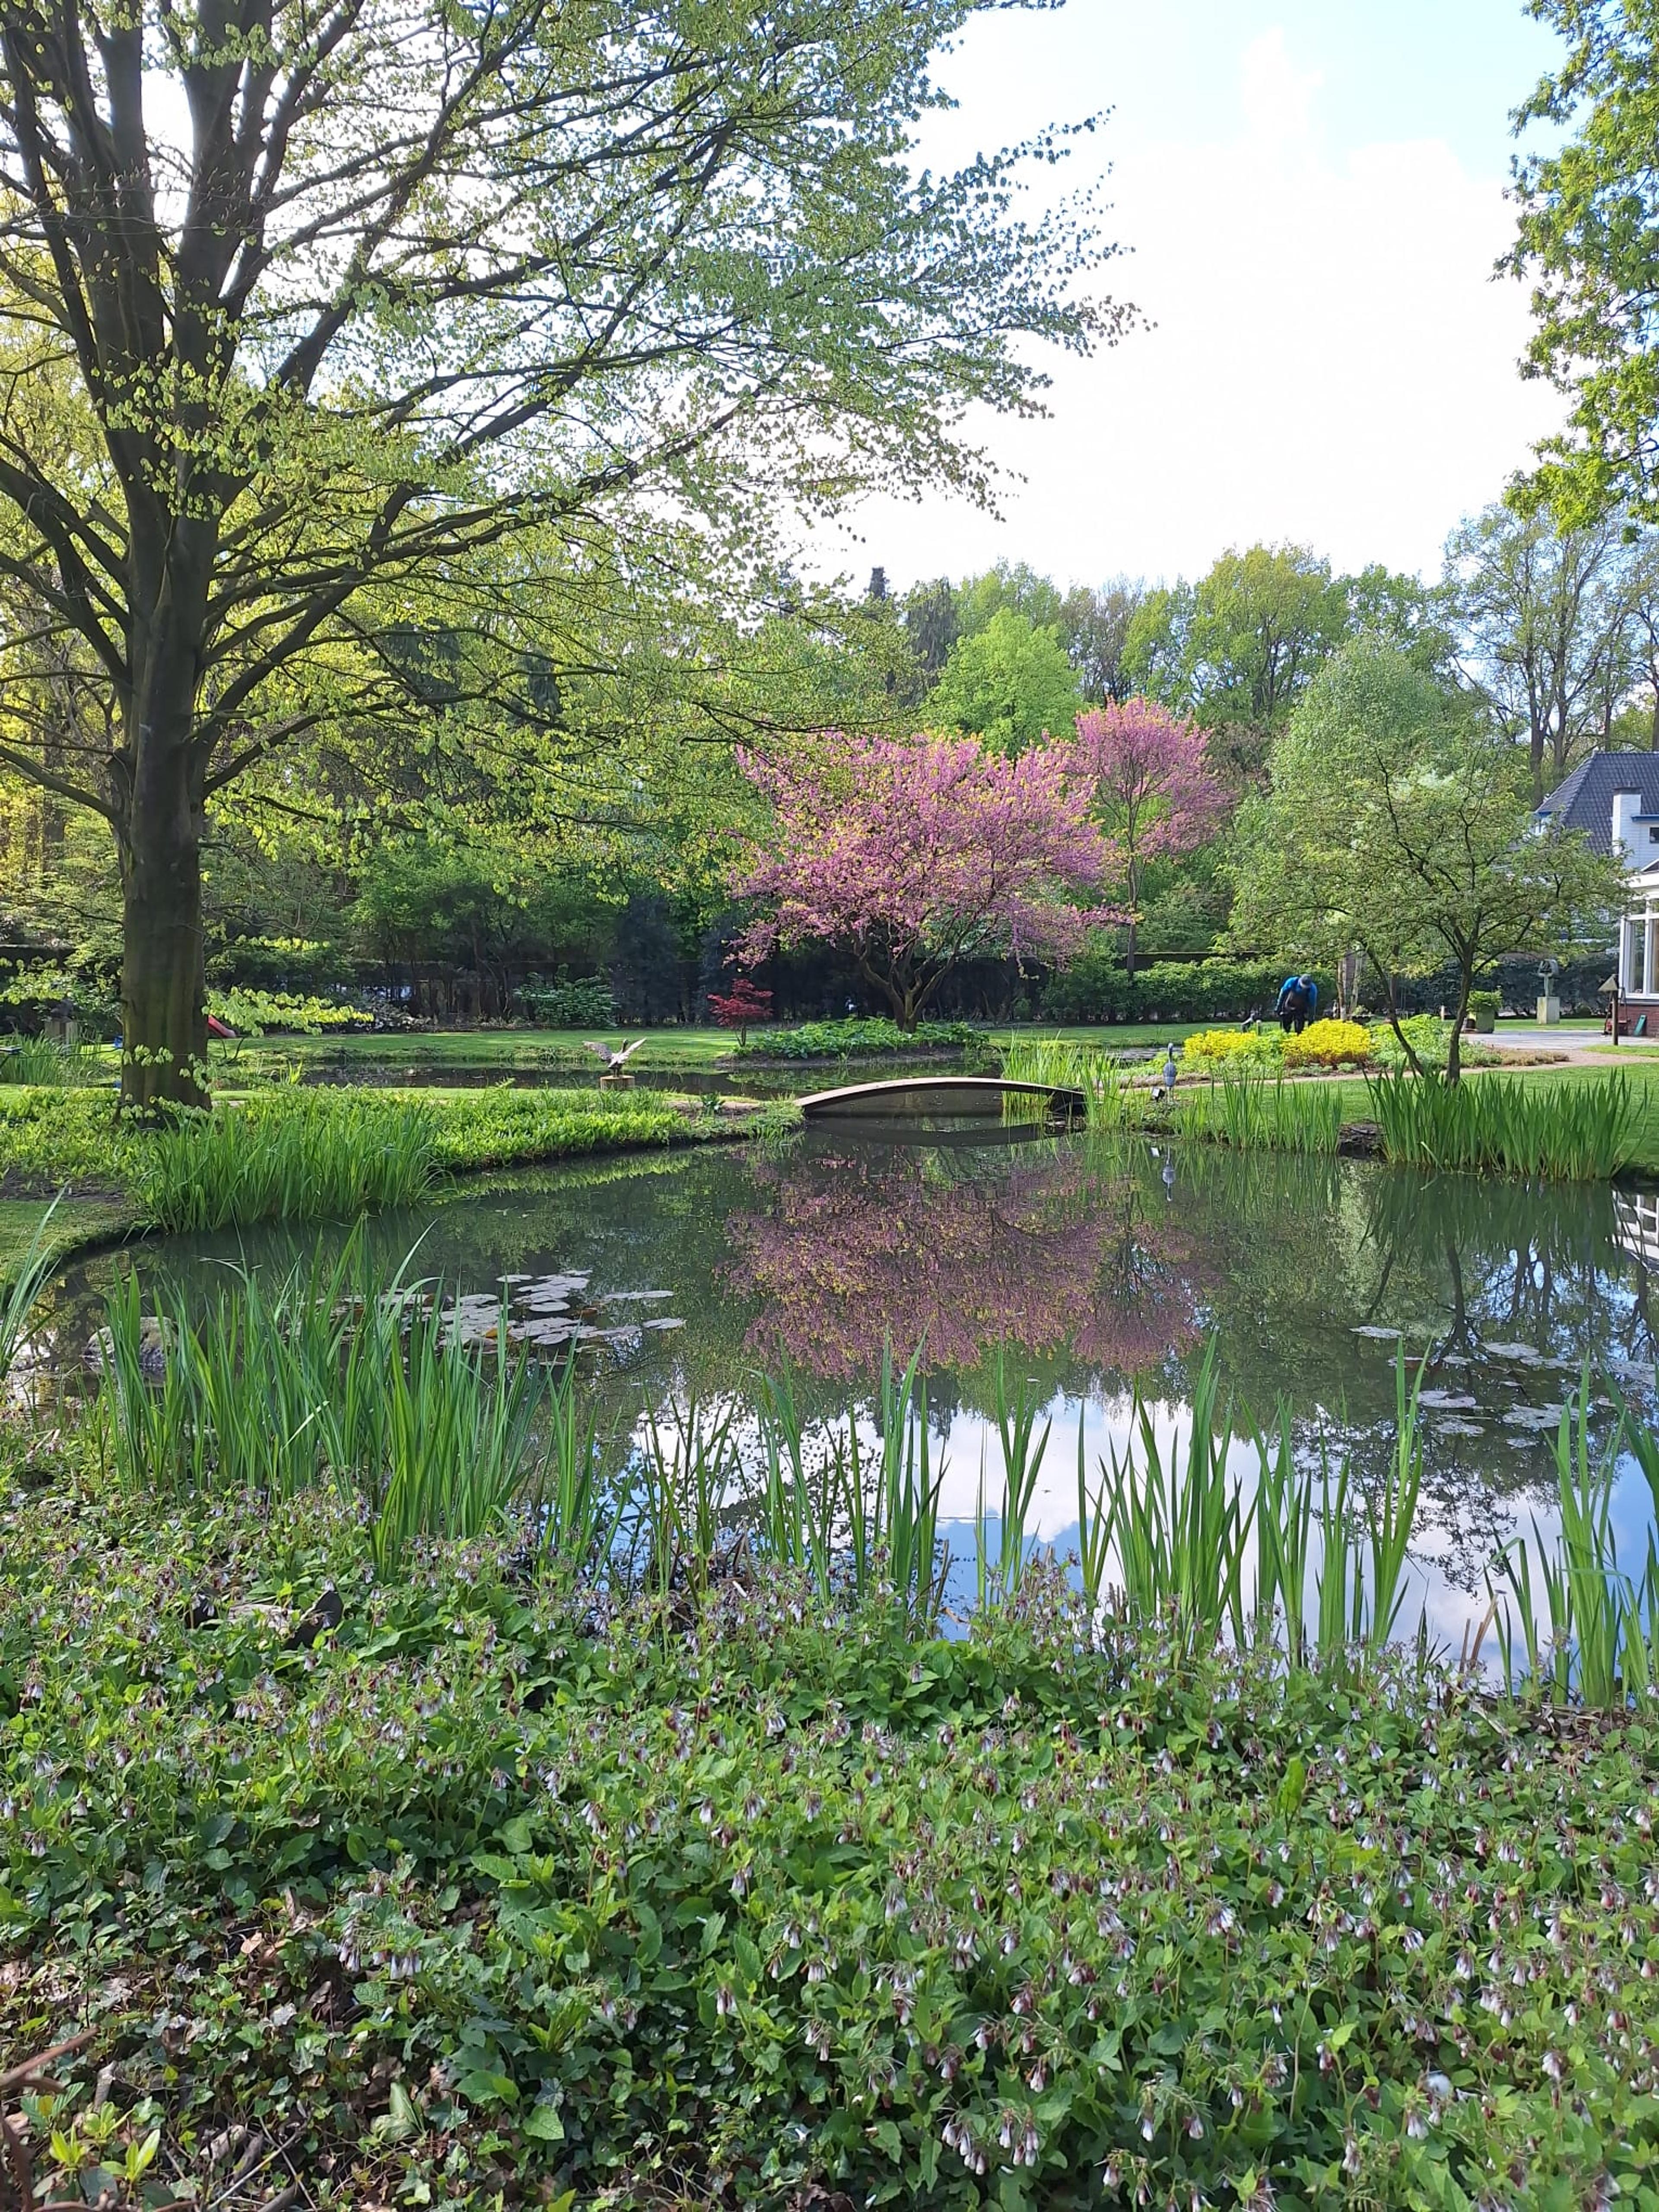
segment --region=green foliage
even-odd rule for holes
[[[1398,1028],[1422,1067],[1442,1071],[1445,1068],[1452,1030],[1449,1021],[1431,1012],[1401,1017]],[[1394,1072],[1410,1066],[1408,1055],[1392,1024],[1379,1020],[1373,1024],[1371,1033],[1374,1055],[1379,1065]]]
[[[350,1219],[367,1210],[412,1203],[428,1189],[440,1158],[434,1118],[428,1110],[387,1094],[319,1091],[256,1095],[245,1104],[181,1117],[176,1125],[143,1134],[131,1153],[130,1188],[145,1224],[170,1231],[205,1231],[276,1219]]]
[[[805,1023],[790,1030],[758,1031],[746,1044],[733,1048],[732,1057],[769,1060],[854,1059],[926,1051],[969,1049],[983,1044],[983,1033],[967,1022],[920,1022],[908,1033],[888,1017],[857,1018]]]
[[[978,735],[997,750],[1017,755],[1041,740],[1045,733],[1068,734],[1083,702],[1075,672],[1055,632],[1003,605],[980,628],[960,638],[952,648],[941,677],[923,703],[922,716],[930,726]]]
[[[1623,1711],[1631,1698],[1651,1698],[1659,1682],[1659,1549],[1649,1531],[1641,1581],[1621,1571],[1612,1510],[1619,1451],[1628,1444],[1645,1475],[1659,1515],[1659,1439],[1628,1407],[1603,1453],[1591,1453],[1589,1376],[1563,1408],[1556,1440],[1556,1497],[1561,1530],[1559,1547],[1547,1546],[1534,1520],[1532,1545],[1522,1534],[1511,1540],[1487,1584],[1507,1680],[1524,1675],[1532,1692],[1559,1706],[1574,1698],[1602,1711]]]
[[[1233,725],[1263,736],[1279,728],[1321,664],[1342,641],[1351,629],[1346,582],[1333,577],[1329,564],[1305,548],[1256,546],[1223,554],[1199,582],[1147,594],[1130,623],[1123,658],[1134,686],[1196,715],[1208,727]],[[1248,768],[1260,765],[1260,746],[1240,756],[1235,765]]]
[[[208,990],[208,1011],[241,1036],[290,1033],[311,1035],[328,1030],[372,1030],[374,1018],[362,1007],[336,1000],[240,988]]]
[[[442,1096],[430,1101],[434,1113],[434,1157],[436,1165],[453,1170],[581,1155],[629,1146],[664,1146],[689,1140],[696,1133],[665,1096],[659,1094],[519,1088],[507,1085]]]
[[[1522,762],[1477,720],[1468,702],[1415,668],[1405,656],[1370,639],[1348,644],[1314,679],[1273,756],[1270,790],[1240,813],[1238,896],[1231,930],[1243,941],[1291,943],[1331,957],[1356,945],[1382,977],[1431,971],[1449,960],[1459,975],[1447,1075],[1456,1081],[1461,1023],[1476,975],[1500,954],[1558,951],[1606,927],[1623,904],[1619,866],[1573,832],[1534,828]]]
[[[1342,1097],[1337,1086],[1323,1081],[1298,1081],[1247,1066],[1224,1066],[1218,1077],[1178,1088],[1174,1103],[1173,1127],[1184,1137],[1225,1143],[1242,1150],[1268,1150],[1328,1155],[1337,1152],[1342,1121]]]
[[[1381,1129],[1384,1156],[1394,1163],[1432,1169],[1580,1181],[1609,1181],[1641,1155],[1650,1109],[1647,1100],[1622,1073],[1610,1073],[1596,1082],[1554,1086],[1486,1075],[1455,1086],[1432,1074],[1421,1078],[1401,1070],[1367,1078],[1372,1111]]]
[[[1072,2212],[1103,2201],[1273,2201],[1291,2212],[1346,2200],[1471,2208],[1517,2165],[1539,2203],[1648,2187],[1656,2117],[1638,2040],[1656,1944],[1639,1910],[1657,1747],[1650,1715],[1560,1738],[1457,1677],[1384,1663],[1358,1680],[1182,1648],[1157,1621],[1090,1642],[1043,1580],[963,1641],[918,1641],[889,1605],[824,1608],[795,1582],[734,1577],[682,1628],[658,1604],[599,1620],[531,1573],[509,1542],[435,1548],[406,1584],[376,1584],[362,1528],[325,1497],[179,1513],[75,1486],[8,1504],[0,1532],[0,1910],[10,1965],[0,1990],[0,2048],[38,2048],[59,2015],[51,1992],[96,1959],[100,2002],[49,2117],[66,2154],[94,2135],[93,2083],[160,2134],[171,2185],[210,2191],[216,2138],[250,2113],[383,2202],[618,2197],[735,2203],[771,2212],[830,2191],[943,2212],[986,2204]],[[323,1590],[337,1592],[337,1624],[311,1626]]]
[[[520,987],[515,997],[517,1006],[527,1019],[557,1029],[606,1028],[615,1020],[615,1006],[610,985],[600,976],[570,979],[567,967],[561,967],[551,983],[533,977]]]
[[[1595,522],[1626,499],[1645,520],[1659,513],[1655,476],[1659,453],[1659,365],[1651,319],[1652,267],[1659,210],[1650,150],[1659,123],[1659,21],[1650,0],[1531,0],[1530,13],[1561,35],[1565,51],[1518,112],[1517,126],[1541,120],[1551,125],[1552,150],[1527,156],[1518,168],[1520,219],[1510,267],[1531,281],[1535,329],[1528,349],[1531,368],[1570,396],[1572,404],[1567,430],[1545,444],[1535,489],[1571,524]]]
[[[1164,1021],[1182,1023],[1223,1018],[1243,1019],[1254,1012],[1270,1017],[1285,974],[1307,970],[1306,960],[1297,958],[1155,962],[1128,976],[1115,951],[1097,945],[1052,978],[1043,991],[1043,1012],[1048,1018],[1067,1022]],[[1311,967],[1324,1005],[1334,996],[1334,970],[1317,962]]]
[[[52,1086],[82,1086],[112,1081],[112,1069],[94,1047],[59,1044],[46,1037],[24,1037],[0,1042],[0,1083]]]

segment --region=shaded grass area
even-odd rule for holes
[[[526,1570],[516,1540],[430,1550],[404,1582],[380,1582],[355,1512],[327,1494],[167,1512],[72,1479],[0,1512],[0,2047],[16,2056],[86,2031],[22,2136],[42,2193],[137,2207],[119,2171],[127,2148],[151,2143],[151,2180],[200,2203],[222,2189],[225,2129],[254,2130],[283,2155],[259,2184],[314,2204],[677,2206],[894,2203],[944,2211],[1148,2203],[1419,2205],[1646,2201],[1659,2148],[1659,2117],[1643,2033],[1659,1940],[1645,1897],[1658,1741],[1651,1715],[1616,1726],[1489,1705],[1468,1681],[1399,1666],[1360,1684],[1171,1645],[1152,1626],[1091,1640],[1043,1577],[954,1644],[917,1637],[894,1605],[822,1606],[798,1580],[735,1571],[694,1607],[675,1594],[607,1616]]]

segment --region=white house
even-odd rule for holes
[[[1582,762],[1542,803],[1540,817],[1583,831],[1596,851],[1620,854],[1626,872],[1630,897],[1616,951],[1620,1033],[1659,1036],[1659,751],[1596,750]]]

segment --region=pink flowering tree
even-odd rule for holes
[[[1091,795],[1094,816],[1105,835],[1105,881],[1124,890],[1127,927],[1126,964],[1133,974],[1144,871],[1152,860],[1180,858],[1211,841],[1228,812],[1228,795],[1208,766],[1204,734],[1193,722],[1142,696],[1081,714],[1070,752],[1072,773]]]
[[[1099,884],[1105,860],[1101,836],[1089,817],[1088,793],[1069,780],[1067,759],[1055,748],[1032,748],[1014,759],[986,754],[975,739],[925,733],[902,740],[828,732],[784,755],[740,754],[744,772],[771,803],[773,820],[767,837],[746,843],[734,888],[767,909],[745,936],[743,957],[758,962],[775,947],[812,939],[843,946],[906,1030],[912,1030],[943,979],[963,959],[987,953],[1061,957],[1077,948],[1090,922],[1119,917],[1082,910],[1074,901]]]

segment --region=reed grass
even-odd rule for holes
[[[1338,1148],[1342,1121],[1340,1093],[1319,1079],[1298,1081],[1248,1066],[1224,1068],[1206,1080],[1176,1089],[1174,1103],[1176,1128],[1184,1137],[1224,1142],[1239,1150],[1270,1150],[1300,1154],[1334,1154]]]
[[[1650,1696],[1659,1681],[1659,1558],[1649,1530],[1641,1581],[1621,1570],[1611,1507],[1620,1449],[1627,1445],[1647,1479],[1659,1515],[1659,1442],[1626,1406],[1614,1433],[1600,1454],[1591,1451],[1589,1374],[1564,1407],[1556,1439],[1556,1497],[1561,1527],[1559,1547],[1547,1547],[1534,1517],[1531,1542],[1519,1535],[1505,1549],[1487,1585],[1506,1680],[1528,1679],[1539,1694],[1559,1705],[1575,1700],[1599,1711],[1623,1711],[1631,1697]]]
[[[112,1073],[94,1045],[60,1044],[41,1036],[9,1038],[0,1043],[0,1083],[47,1087],[85,1087],[112,1079]]]
[[[976,1596],[980,1607],[1017,1597],[1030,1548],[1028,1528],[1036,1487],[1051,1432],[1051,1423],[1045,1422],[1040,1436],[1036,1431],[1041,1406],[1030,1394],[1034,1385],[1024,1376],[1009,1393],[1004,1354],[999,1350],[994,1379],[994,1409],[1003,1464],[1003,1493],[994,1549],[991,1542],[982,1457],[980,1471],[976,1513]]]
[[[1646,1101],[1621,1071],[1593,1082],[1566,1084],[1528,1083],[1494,1076],[1479,1076],[1449,1085],[1440,1076],[1383,1072],[1367,1078],[1372,1112],[1381,1131],[1384,1156],[1392,1162],[1429,1169],[1577,1181],[1607,1181],[1633,1163],[1641,1150],[1648,1110]]]
[[[51,1233],[52,1222],[63,1197],[60,1192],[38,1221],[15,1270],[0,1291],[0,1382],[9,1376],[29,1334],[35,1308],[55,1269],[56,1249]]]
[[[146,1225],[174,1231],[204,1231],[277,1219],[351,1219],[368,1210],[413,1203],[427,1191],[436,1170],[435,1125],[429,1111],[410,1102],[362,1093],[286,1091],[238,1107],[181,1116],[175,1126],[149,1133],[135,1149],[131,1174],[132,1193]]]
[[[318,1253],[267,1285],[246,1267],[229,1269],[214,1297],[197,1309],[179,1289],[149,1302],[137,1272],[127,1274],[107,1302],[99,1409],[106,1452],[117,1478],[161,1499],[216,1490],[285,1496],[324,1481],[349,1486],[365,1499],[376,1565],[391,1574],[417,1538],[481,1536],[530,1500],[537,1540],[565,1553],[591,1552],[599,1510],[571,1375],[556,1383],[500,1334],[493,1345],[463,1346],[440,1286],[374,1276],[355,1239],[332,1261]]]
[[[107,1466],[118,1480],[164,1503],[198,1492],[285,1496],[317,1484],[337,1484],[361,1500],[378,1571],[397,1577],[417,1541],[519,1529],[539,1571],[565,1584],[643,1589],[695,1603],[747,1553],[801,1575],[823,1604],[884,1598],[920,1636],[936,1632],[951,1565],[939,1524],[945,1467],[933,1439],[920,1350],[902,1370],[886,1356],[872,1409],[852,1404],[808,1431],[788,1371],[758,1378],[759,1487],[750,1482],[744,1406],[697,1401],[651,1413],[620,1480],[607,1480],[592,1404],[572,1358],[559,1374],[533,1364],[506,1338],[468,1345],[439,1286],[372,1270],[356,1237],[331,1258],[319,1251],[272,1282],[232,1267],[204,1303],[173,1291],[149,1304],[134,1272],[108,1301],[98,1407]],[[1182,1652],[1276,1646],[1285,1666],[1356,1679],[1407,1632],[1411,1546],[1420,1512],[1425,1454],[1417,1376],[1398,1354],[1393,1437],[1380,1478],[1362,1485],[1349,1458],[1298,1443],[1285,1405],[1265,1432],[1224,1402],[1212,1340],[1190,1387],[1190,1416],[1172,1448],[1137,1391],[1126,1443],[1101,1457],[1091,1484],[1083,1421],[1077,1438],[1078,1564],[1090,1633],[1119,1620],[1172,1634]],[[1611,1505],[1620,1452],[1627,1445],[1644,1474],[1659,1517],[1659,1441],[1627,1406],[1604,1449],[1591,1449],[1588,1377],[1565,1410],[1556,1443],[1559,1540],[1547,1540],[1536,1523],[1497,1561],[1488,1586],[1507,1686],[1611,1711],[1659,1690],[1659,1548],[1650,1528],[1638,1577],[1620,1563]],[[1036,1385],[999,1364],[992,1390],[1003,1492],[994,1513],[982,1469],[977,1504],[975,1596],[981,1608],[1018,1606],[1036,1545],[1030,1522],[1052,1431]],[[0,1311],[0,1353],[16,1351],[48,1267],[43,1224],[30,1262]]]

